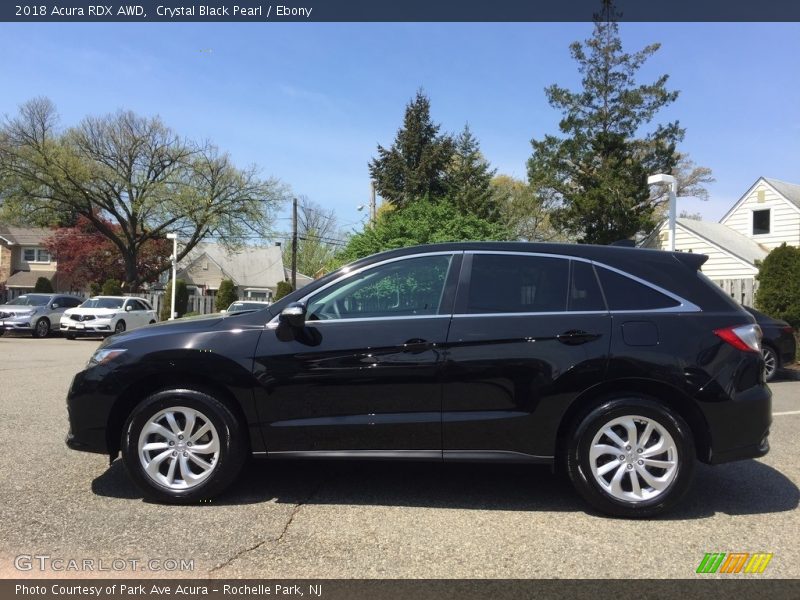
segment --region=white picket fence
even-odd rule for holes
[[[731,279],[713,280],[718,285],[732,298],[741,304],[753,306],[755,293],[758,288],[758,282],[753,278],[746,279]]]

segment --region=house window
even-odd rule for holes
[[[50,263],[50,253],[46,249],[34,248],[25,248],[23,251],[23,258],[25,262],[32,263]]]
[[[753,211],[753,235],[768,234],[770,233],[770,209],[766,209],[764,210],[759,210]]]

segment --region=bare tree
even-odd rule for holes
[[[132,289],[143,283],[136,267],[139,250],[145,242],[175,231],[181,240],[179,261],[204,237],[213,236],[229,246],[240,245],[249,235],[268,236],[274,212],[286,196],[284,188],[276,179],[260,179],[255,168],[237,169],[228,156],[209,143],[199,144],[178,136],[158,118],[146,118],[127,111],[101,117],[87,117],[76,127],[60,131],[54,105],[47,98],[37,98],[22,105],[17,117],[6,119],[0,132],[0,178],[4,212],[35,223],[50,224],[64,214],[83,215],[118,248],[126,268],[126,284]]]
[[[556,205],[556,201],[536,192],[528,183],[506,175],[500,175],[492,178],[491,185],[493,202],[500,212],[500,222],[515,234],[516,239],[528,241],[563,241],[567,239],[564,233],[554,228],[551,219],[552,210]]]
[[[676,179],[678,186],[677,197],[693,197],[706,201],[710,198],[706,185],[716,181],[710,168],[697,166],[695,162],[689,158],[688,154],[677,152],[677,162],[671,173]],[[663,218],[668,209],[669,187],[664,184],[652,185],[651,198],[655,206],[655,214]]]
[[[297,267],[300,272],[313,277],[325,269],[338,249],[344,245],[334,209],[327,209],[305,197],[301,197],[298,206],[298,232]]]

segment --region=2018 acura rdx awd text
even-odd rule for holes
[[[753,318],[699,272],[706,256],[619,247],[514,243],[451,243],[393,250],[357,261],[259,311],[174,321],[112,336],[102,344],[73,382],[68,396],[70,448],[121,456],[130,474],[148,498],[171,503],[195,502],[220,493],[237,477],[248,455],[277,459],[399,459],[553,464],[566,472],[579,493],[598,510],[616,516],[651,517],[675,505],[688,489],[695,460],[713,464],[766,455],[771,417],[771,393],[765,383],[759,329]]]

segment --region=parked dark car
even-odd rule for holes
[[[771,417],[771,392],[765,384],[759,329],[753,318],[698,271],[706,256],[617,247],[513,243],[453,243],[395,250],[362,259],[292,293],[262,311],[164,323],[108,338],[74,380],[68,395],[70,448],[121,456],[131,476],[148,498],[171,503],[195,502],[222,492],[237,476],[248,455],[277,459],[398,459],[549,464],[566,471],[579,493],[598,510],[617,516],[646,517],[673,507],[688,489],[696,459],[713,464],[766,455]]]
[[[746,310],[755,317],[757,323],[762,331],[762,352],[765,364],[765,377],[768,382],[773,380],[781,369],[795,362],[796,356],[796,341],[793,329],[789,323],[779,319],[775,319],[751,307],[745,306]]]

